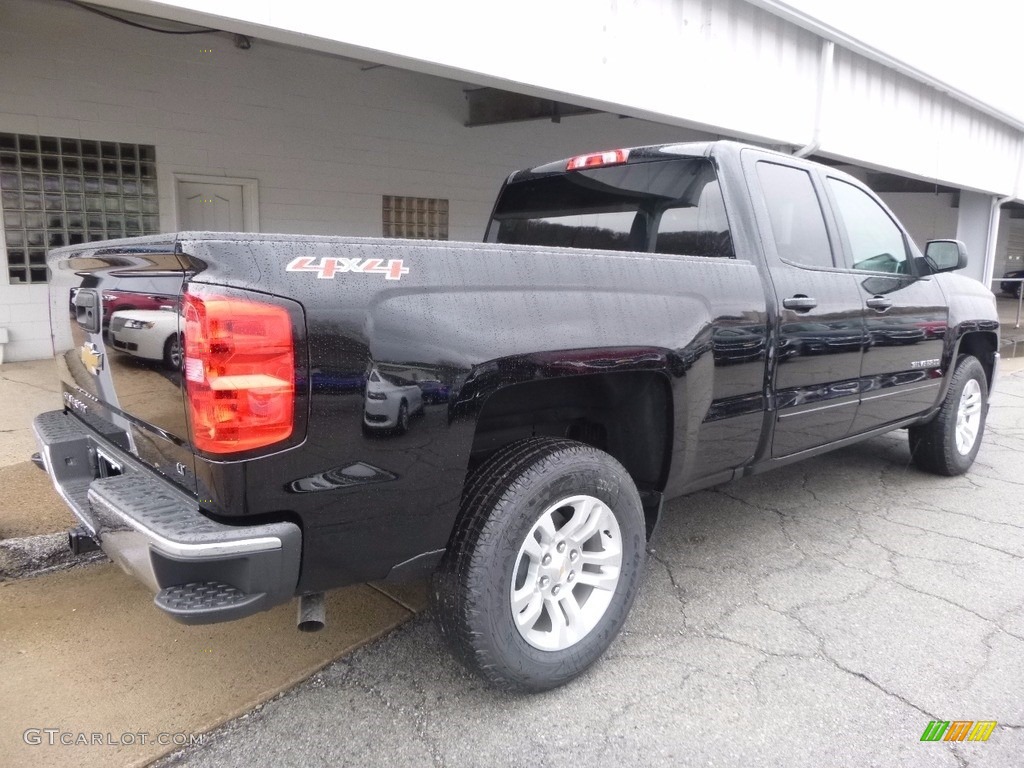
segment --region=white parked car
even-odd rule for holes
[[[409,427],[411,415],[421,413],[424,407],[421,389],[414,383],[393,375],[380,373],[376,368],[370,370],[367,380],[364,404],[364,426],[371,429],[394,430],[403,434]]]
[[[169,307],[161,310],[124,310],[113,313],[109,330],[112,347],[120,351],[144,359],[161,361],[170,369],[180,369],[182,362],[182,335],[179,328],[179,314]]]

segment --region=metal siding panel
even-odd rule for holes
[[[835,60],[835,89],[830,98],[831,111],[823,128],[821,151],[918,176],[972,189],[1008,193],[1012,191],[1016,176],[1015,159],[1019,134],[1012,128],[904,75],[848,51],[837,49]]]
[[[716,132],[780,144],[803,145],[813,136],[821,37],[785,17],[784,5],[769,11],[743,0],[522,0],[501,14],[499,31],[494,9],[475,0],[452,0],[441,13],[430,3],[361,4],[357,11],[343,4],[264,0],[257,2],[230,0],[211,12],[208,0],[107,0],[106,4],[161,17],[247,32],[262,38],[471,83],[498,87],[675,125],[708,128]],[[1016,131],[1011,125],[961,101],[956,101],[904,73],[899,62],[879,63],[836,46],[835,91],[821,132],[822,150],[867,164],[970,188],[1009,193],[1017,174]],[[397,12],[404,23],[390,23]]]

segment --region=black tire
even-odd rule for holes
[[[174,334],[165,340],[163,360],[164,364],[168,369],[175,370],[181,370],[183,359],[183,352],[180,334]]]
[[[984,369],[979,361],[971,355],[961,355],[958,359],[945,397],[938,413],[932,420],[924,424],[911,427],[908,432],[911,452],[914,463],[921,469],[938,475],[955,476],[965,473],[972,465],[980,447],[988,408],[988,384]],[[976,419],[974,441],[966,452],[958,448],[957,431],[961,409],[968,407],[964,401],[964,391],[969,387],[977,391],[980,398],[980,407],[972,418]]]
[[[409,414],[408,403],[404,400],[401,401],[399,411],[396,420],[396,425],[395,429],[398,434],[405,434],[408,430],[410,421]]]
[[[645,562],[645,525],[639,494],[629,474],[613,457],[590,446],[566,439],[534,438],[506,446],[481,465],[466,482],[458,521],[447,551],[432,581],[432,602],[439,629],[464,665],[497,687],[508,691],[537,692],[561,686],[581,674],[603,654],[623,625],[638,590]],[[513,617],[512,592],[523,571],[522,550],[538,522],[560,502],[575,497],[595,498],[615,517],[622,556],[614,587],[603,592],[601,601],[611,599],[601,613],[594,611],[596,623],[563,649],[543,650],[528,642]],[[603,521],[594,535],[603,549],[608,532]],[[597,590],[584,586],[582,608]],[[577,596],[581,584],[577,582],[566,591]],[[586,569],[581,557],[575,565],[567,567]]]

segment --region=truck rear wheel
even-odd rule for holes
[[[925,471],[947,476],[964,474],[973,463],[981,444],[987,410],[987,379],[981,363],[973,356],[961,355],[958,359],[948,390],[937,415],[926,424],[911,427],[908,432],[912,457],[917,466]]]
[[[641,500],[631,477],[613,457],[590,446],[565,439],[537,438],[518,442],[500,450],[473,473],[464,491],[459,521],[446,554],[434,577],[432,593],[435,615],[442,633],[464,665],[504,690],[533,692],[551,689],[574,679],[602,655],[623,625],[639,586],[645,558],[645,531]]]

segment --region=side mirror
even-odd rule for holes
[[[947,272],[962,269],[967,266],[967,253],[965,244],[957,240],[933,240],[927,242],[924,257],[933,273]]]

